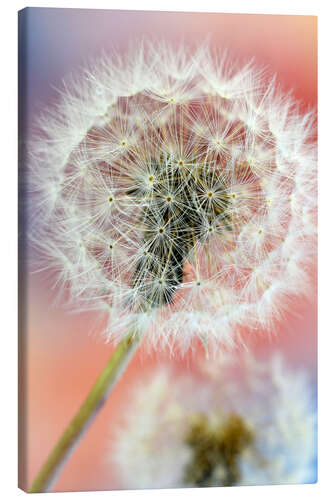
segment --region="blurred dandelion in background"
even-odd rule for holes
[[[122,488],[136,489],[145,488],[192,487],[310,483],[316,481],[316,408],[309,380],[304,372],[290,369],[278,353],[265,362],[246,355],[235,358],[231,356],[213,364],[204,362],[199,373],[174,373],[165,367],[156,369],[149,375],[149,379],[133,389],[132,400],[128,405],[115,439],[110,445],[108,460],[109,466],[117,468]]]

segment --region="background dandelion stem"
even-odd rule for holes
[[[131,328],[128,334],[117,346],[108,362],[99,376],[85,400],[76,414],[65,430],[36,477],[29,491],[31,493],[45,492],[49,490],[57,478],[66,462],[87,429],[103,406],[111,390],[125,369],[127,364],[137,348],[141,338],[137,333],[137,326]]]

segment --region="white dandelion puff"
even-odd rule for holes
[[[107,316],[105,338],[119,340],[119,332],[112,331],[115,313],[120,323],[150,315],[146,336],[150,344],[179,345],[185,351],[195,338],[205,339],[207,345],[233,345],[223,329],[228,323],[228,334],[234,337],[238,325],[271,325],[284,307],[284,300],[273,301],[282,295],[290,297],[304,292],[303,278],[307,281],[303,260],[310,262],[315,230],[315,178],[314,113],[302,115],[290,95],[283,95],[277,88],[275,79],[268,81],[266,74],[249,63],[241,68],[225,54],[211,53],[206,46],[191,54],[185,46],[175,50],[165,42],[155,45],[146,42],[125,56],[105,57],[65,83],[56,107],[46,111],[40,121],[41,139],[34,142],[31,158],[31,188],[35,195],[32,204],[38,222],[34,242],[39,242],[44,266],[59,272],[56,285],[66,290],[75,310],[95,309]],[[265,274],[273,261],[273,270]]]
[[[176,375],[166,368],[160,368],[151,374],[148,380],[133,390],[133,399],[127,408],[123,423],[112,440],[107,462],[117,469],[123,489],[250,485],[307,483],[315,481],[316,437],[316,422],[315,405],[308,378],[304,372],[291,370],[279,355],[275,355],[268,361],[259,361],[247,355],[240,359],[226,358],[219,363],[204,363],[199,373],[193,374],[185,373]]]

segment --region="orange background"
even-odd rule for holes
[[[89,58],[115,46],[122,52],[129,41],[143,36],[169,40],[173,43],[183,40],[194,46],[209,38],[212,45],[227,48],[231,56],[244,60],[254,57],[257,64],[268,66],[273,73],[277,73],[279,82],[286,91],[292,89],[296,98],[302,101],[304,109],[315,106],[317,101],[317,21],[315,17],[262,15],[105,11],[62,9],[28,9],[27,14],[27,76],[25,94],[27,105],[27,135],[32,134],[33,120],[45,104],[49,105],[57,95],[51,86],[60,87],[62,78]],[[105,345],[94,329],[94,316],[86,314],[76,316],[69,314],[61,306],[55,307],[52,302],[51,284],[44,275],[32,275],[27,273],[25,277],[27,288],[25,304],[25,325],[21,332],[26,342],[24,371],[22,375],[25,392],[25,446],[20,452],[26,468],[25,487],[29,485],[64,428],[72,417],[112,352],[112,345]],[[105,406],[73,454],[54,487],[54,491],[66,491],[114,489],[121,487],[106,458],[112,446],[112,427],[121,421],[134,382],[155,366],[164,361],[186,369],[194,367],[202,353],[190,354],[183,359],[162,353],[148,355],[140,348],[126,372],[114,390]],[[317,343],[316,281],[313,277],[313,299],[311,303],[295,302],[291,311],[273,334],[248,332],[249,344],[263,355],[277,349],[282,351],[294,366],[307,368],[316,386]]]

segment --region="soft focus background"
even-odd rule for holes
[[[89,58],[114,49],[124,52],[129,41],[144,37],[168,40],[175,44],[180,41],[185,41],[194,47],[208,37],[212,46],[225,47],[234,56],[242,61],[254,57],[257,64],[266,66],[278,75],[278,81],[286,91],[292,89],[295,97],[301,101],[304,110],[315,107],[317,99],[317,32],[316,17],[298,16],[186,13],[57,9],[29,9],[26,14],[25,64],[26,68],[25,93],[24,128],[28,136],[32,134],[34,119],[43,108],[55,99],[63,77],[80,66]],[[79,406],[112,352],[112,346],[104,344],[95,328],[94,317],[88,314],[72,315],[59,306],[53,306],[52,284],[41,274],[29,274],[26,269],[24,280],[26,293],[22,295],[25,299],[22,334],[25,340],[25,371],[22,375],[25,392],[25,453],[20,458],[25,461],[27,488],[61,433]],[[190,353],[183,359],[168,353],[149,354],[139,350],[102,411],[74,453],[54,487],[54,491],[66,491],[116,489],[120,486],[107,461],[113,427],[120,423],[134,382],[156,365],[166,361],[174,364],[176,368],[189,370],[194,369],[202,354],[200,349],[195,353]],[[317,355],[317,339],[316,280],[313,276],[313,299],[310,304],[299,301],[293,304],[293,309],[274,333],[269,335],[265,332],[249,333],[250,347],[264,356],[275,349],[281,351],[294,367],[306,369],[312,378],[314,394],[316,389]]]

